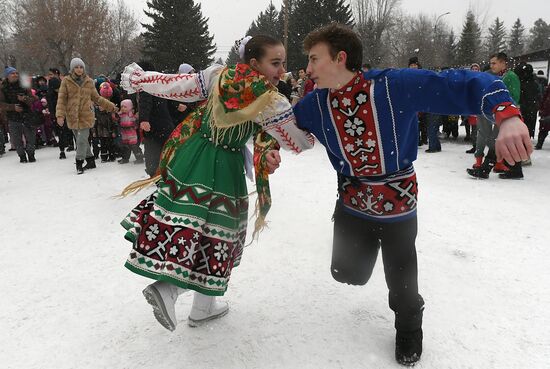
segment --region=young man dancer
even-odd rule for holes
[[[337,24],[333,24],[311,32],[304,41],[304,47],[309,55],[308,75],[319,87],[294,106],[294,111],[299,127],[312,132],[325,147],[338,178],[338,198],[334,215],[333,253],[331,271],[335,280],[352,285],[364,285],[369,279],[381,247],[386,281],[389,289],[389,306],[395,313],[396,343],[395,353],[397,361],[404,365],[414,365],[420,358],[422,351],[422,321],[424,302],[418,291],[415,240],[417,232],[417,185],[415,172],[412,164],[417,155],[418,132],[417,113],[484,115],[495,119],[500,128],[500,134],[497,140],[497,153],[511,164],[526,159],[533,150],[528,131],[503,82],[487,74],[458,70],[448,70],[439,74],[425,70],[405,69],[361,72],[362,48],[358,36],[349,28]],[[265,155],[271,173],[279,166],[280,158],[275,150]]]

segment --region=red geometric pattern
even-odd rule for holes
[[[346,207],[369,216],[379,218],[390,218],[400,216],[415,210],[417,206],[418,191],[416,175],[412,169],[412,173],[399,177],[380,182],[362,182],[358,181],[358,183],[344,182],[340,191],[340,197]]]
[[[329,104],[338,134],[343,153],[351,165],[355,176],[368,176],[379,175],[384,172],[380,142],[369,95],[370,91],[371,81],[365,79],[361,73],[355,78],[342,88],[329,94]]]
[[[233,267],[239,264],[242,255],[244,242],[246,235],[246,227],[239,235],[238,239],[233,242],[219,238],[206,236],[200,231],[180,225],[167,224],[152,215],[154,196],[144,201],[134,209],[131,219],[134,228],[137,232],[132,251],[137,254],[129,259],[135,266],[140,255],[146,257],[148,261],[140,266],[155,274],[164,274],[174,277],[187,284],[212,291],[216,290],[222,294],[226,289]],[[212,276],[216,282],[214,285]]]
[[[209,191],[205,195],[200,196],[195,193],[195,189],[199,185],[189,186],[177,184],[173,179],[168,178],[163,182],[169,187],[171,198],[179,199],[187,195],[195,204],[200,205],[200,204],[209,205],[209,209],[217,209],[220,205],[224,205],[227,213],[233,217],[238,217],[240,213],[248,209],[248,199],[242,199],[237,202],[237,206],[229,197],[213,193]]]

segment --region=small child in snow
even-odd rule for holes
[[[116,136],[116,126],[114,114],[107,112],[99,106],[97,106],[95,111],[96,123],[92,131],[92,135],[95,147],[99,140],[101,162],[111,162],[116,160],[115,149],[113,141]],[[99,90],[99,94],[106,99],[110,100],[113,93],[112,89],[108,83],[102,83]]]
[[[121,135],[122,147],[122,157],[118,162],[121,164],[125,164],[129,162],[129,159],[132,151],[136,159],[133,163],[139,164],[144,162],[143,155],[139,143],[137,129],[137,118],[133,111],[133,102],[129,99],[121,101],[121,108],[118,114],[119,118],[119,126]]]
[[[116,126],[113,118],[113,114],[108,112],[99,106],[97,106],[95,114],[96,116],[96,124],[93,130],[93,137],[99,139],[100,147],[100,152],[101,162],[111,162],[116,160],[113,141],[116,136]]]

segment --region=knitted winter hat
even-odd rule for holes
[[[70,63],[70,71],[71,71],[77,66],[82,66],[82,67],[85,71],[85,65],[82,59],[78,58],[73,58]]]
[[[127,108],[129,112],[133,109],[133,104],[132,100],[128,99],[124,99],[126,100],[121,101],[121,107],[125,107]]]
[[[472,69],[476,67],[477,67],[478,70],[481,70],[481,68],[479,64],[477,63],[472,63],[470,67],[470,69]]]
[[[108,99],[113,95],[113,91],[109,83],[107,82],[103,82],[100,86],[99,92],[101,96]]]
[[[4,78],[6,78],[12,73],[17,72],[16,68],[12,67],[9,67],[9,66],[5,68],[4,73]]]
[[[180,65],[178,71],[179,74],[190,74],[194,72],[195,70],[192,66],[186,63],[184,63]]]

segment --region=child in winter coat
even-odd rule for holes
[[[113,141],[116,134],[116,115],[107,112],[96,105],[95,110],[95,124],[91,131],[91,138],[94,156],[97,160],[100,156],[102,162],[116,161],[116,154]],[[98,87],[98,91],[100,96],[110,101],[112,97],[113,93],[112,89],[108,83],[101,83]]]
[[[54,124],[52,120],[52,116],[49,110],[48,105],[46,98],[42,98],[40,101],[41,113],[43,117],[43,130],[44,134],[43,137],[45,137],[45,142],[50,146],[57,146],[57,142],[54,136],[53,132]]]
[[[143,154],[139,145],[137,129],[137,118],[133,111],[133,102],[129,99],[121,101],[121,108],[118,114],[119,120],[119,126],[121,135],[122,149],[122,157],[118,162],[121,164],[125,164],[129,162],[129,159],[132,151],[136,159],[134,163],[139,164],[144,162]]]
[[[111,162],[115,161],[116,157],[115,155],[113,141],[116,136],[116,126],[115,121],[113,118],[113,114],[108,112],[99,106],[98,106],[95,113],[96,117],[96,124],[94,128],[93,136],[99,139],[100,145],[100,152],[101,162]]]

